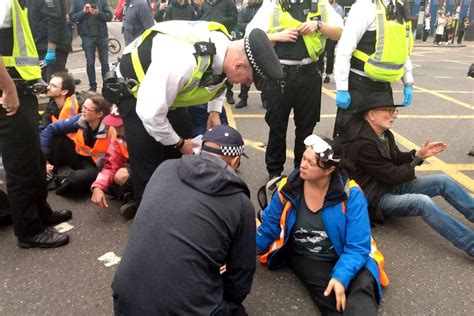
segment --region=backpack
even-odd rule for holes
[[[260,187],[257,193],[257,199],[260,206],[260,209],[257,213],[257,217],[261,222],[261,214],[264,209],[268,206],[268,203],[271,199],[273,195],[278,188],[282,179],[287,176],[282,175],[282,176],[277,177],[273,178],[266,182],[266,184]]]

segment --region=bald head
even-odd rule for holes
[[[249,85],[253,82],[253,70],[249,63],[246,53],[245,54],[244,42],[243,40],[240,40],[231,42],[227,49],[224,59],[223,70],[227,77],[230,83],[235,84],[241,83]]]

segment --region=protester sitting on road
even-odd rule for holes
[[[440,208],[431,198],[435,196],[441,196],[458,211],[466,217],[469,221],[474,222],[474,199],[453,179],[443,174],[432,175],[415,178],[415,167],[422,164],[423,160],[446,150],[446,144],[442,142],[431,142],[427,139],[419,149],[408,152],[401,152],[395,143],[394,136],[390,130],[397,117],[398,109],[389,93],[385,92],[378,92],[367,95],[361,113],[363,117],[351,125],[348,133],[340,140],[347,145],[346,155],[355,165],[354,179],[360,184],[368,199],[370,215],[373,221],[383,221],[384,216],[419,216],[437,232],[456,246],[474,257],[474,232],[460,221],[450,215]]]
[[[64,176],[58,176],[58,186],[56,189],[56,194],[61,195],[71,192],[84,192],[89,191],[90,186],[97,177],[100,160],[104,155],[111,141],[114,130],[103,124],[102,123],[103,118],[110,113],[110,105],[101,95],[97,95],[87,99],[82,106],[82,113],[71,118],[51,124],[41,133],[41,149],[43,153],[48,161],[47,170],[49,172],[57,173],[59,167],[64,166],[70,167],[74,171]],[[71,143],[66,145],[61,148],[54,148],[58,151],[53,151],[53,146],[54,138],[70,133],[77,133]]]
[[[377,315],[377,302],[381,302],[381,283],[388,285],[388,279],[371,255],[371,233],[366,200],[362,191],[356,183],[348,178],[344,163],[333,150],[328,142],[315,135],[310,135],[303,141],[307,147],[303,154],[300,168],[295,169],[288,178],[283,178],[270,203],[262,213],[262,222],[257,231],[257,253],[263,254],[259,259],[270,269],[277,269],[288,265],[304,284],[323,315],[339,312],[350,315]],[[382,262],[383,258],[381,253],[376,250],[373,242],[375,257]]]
[[[43,113],[40,125],[40,130],[45,129],[48,125],[57,121],[70,118],[78,114],[79,106],[75,93],[75,79],[68,73],[64,72],[60,72],[52,75],[51,79],[48,86],[47,95],[50,99],[49,103],[47,104],[45,112]]]
[[[116,106],[114,105],[109,115],[104,118],[103,124],[115,128],[115,133],[105,155],[105,160],[104,165],[91,187],[92,194],[91,201],[95,204],[102,208],[107,208],[108,205],[105,193],[106,192],[125,202],[120,208],[121,214],[127,219],[133,218],[137,210],[137,206],[133,199],[130,175],[130,169],[128,163],[128,151],[125,136],[125,129],[123,125],[123,121]]]
[[[112,284],[115,315],[246,315],[242,302],[250,291],[255,270],[255,215],[247,185],[235,174],[245,147],[240,134],[230,126],[218,125],[208,130],[203,136],[202,151],[197,155],[184,155],[181,159],[167,160],[158,167],[149,182],[138,211],[130,230],[128,243]]]

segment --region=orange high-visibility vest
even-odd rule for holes
[[[113,129],[105,126],[106,134],[96,135],[96,140],[93,148],[91,148],[85,144],[84,139],[84,130],[79,128],[74,139],[76,151],[79,155],[88,156],[92,158],[96,164],[100,158],[104,156],[111,141],[113,136]],[[101,125],[100,130],[103,129]]]
[[[57,118],[53,115],[50,116],[52,123],[54,123],[58,121],[68,119],[78,114],[79,110],[79,105],[75,93],[67,98],[66,99],[64,104],[59,114],[58,118]],[[70,133],[66,135],[72,140],[74,140],[76,133]]]

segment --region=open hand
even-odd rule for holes
[[[332,291],[334,291],[336,299],[336,307],[337,311],[342,312],[344,311],[346,304],[345,288],[344,287],[339,281],[333,278],[329,281],[329,282],[327,287],[324,292],[325,297],[330,295]]]
[[[418,157],[422,159],[425,159],[444,151],[447,148],[447,144],[443,142],[437,141],[439,142],[432,142],[430,143],[429,139],[426,139],[425,143],[417,150],[416,155]]]

